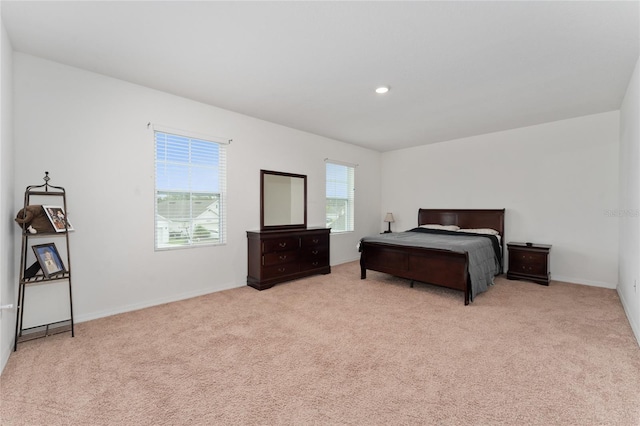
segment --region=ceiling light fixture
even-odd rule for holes
[[[385,86],[382,86],[375,89],[376,93],[381,94],[387,93],[389,91],[389,87]]]

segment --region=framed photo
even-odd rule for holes
[[[67,219],[63,208],[59,206],[43,205],[43,208],[48,218],[52,224],[56,232],[65,232],[65,230],[71,231],[75,230]],[[66,222],[66,228],[64,227]]]
[[[49,278],[60,273],[66,272],[65,268],[54,242],[32,246],[36,258],[46,278]]]

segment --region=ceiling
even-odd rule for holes
[[[499,2],[219,2],[117,1],[109,2],[7,1],[1,1],[2,20],[15,50],[145,86],[301,130],[376,150],[382,152],[619,109],[639,53],[639,1]],[[385,96],[373,92],[381,84],[392,88]]]

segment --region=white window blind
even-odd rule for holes
[[[226,143],[201,139],[154,130],[155,146],[155,249],[167,249],[196,246],[225,244],[226,238]]]
[[[343,164],[326,161],[326,225],[332,229],[332,232],[346,232],[354,230],[354,217],[355,208],[354,204],[355,174],[355,167]]]

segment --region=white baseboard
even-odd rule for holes
[[[617,293],[618,293],[620,299],[627,318],[629,322],[637,342],[640,347],[640,326],[633,317],[630,313],[629,304],[625,299],[622,292],[618,289]]]
[[[11,340],[11,344],[3,348],[3,349],[0,360],[0,377],[1,375],[3,370],[7,363],[10,356],[13,351],[15,341],[13,337]]]
[[[175,295],[168,297],[155,299],[111,309],[83,314],[74,316],[74,322],[79,323],[137,310],[168,303],[200,296],[216,292],[244,286],[246,283],[239,285],[235,283],[227,283],[220,286],[203,288],[195,291]],[[352,259],[339,259],[330,266],[336,266],[340,264],[347,263],[359,260],[359,256]]]
[[[74,323],[78,323],[106,317],[114,315],[146,308],[163,304],[196,297],[220,291],[241,287],[243,285],[238,285],[235,283],[227,283],[220,286],[216,286],[215,288],[208,287],[189,292],[183,293],[162,298],[155,299],[106,310],[94,312],[78,315],[74,315]]]
[[[608,283],[606,282],[587,280],[579,278],[561,276],[553,275],[552,273],[551,278],[552,281],[557,281],[578,284],[590,286],[606,288],[611,289],[617,289],[617,284]]]
[[[334,260],[331,265],[332,266],[337,266],[343,264],[361,260],[360,259],[359,255],[358,257],[347,259],[342,259]]]

